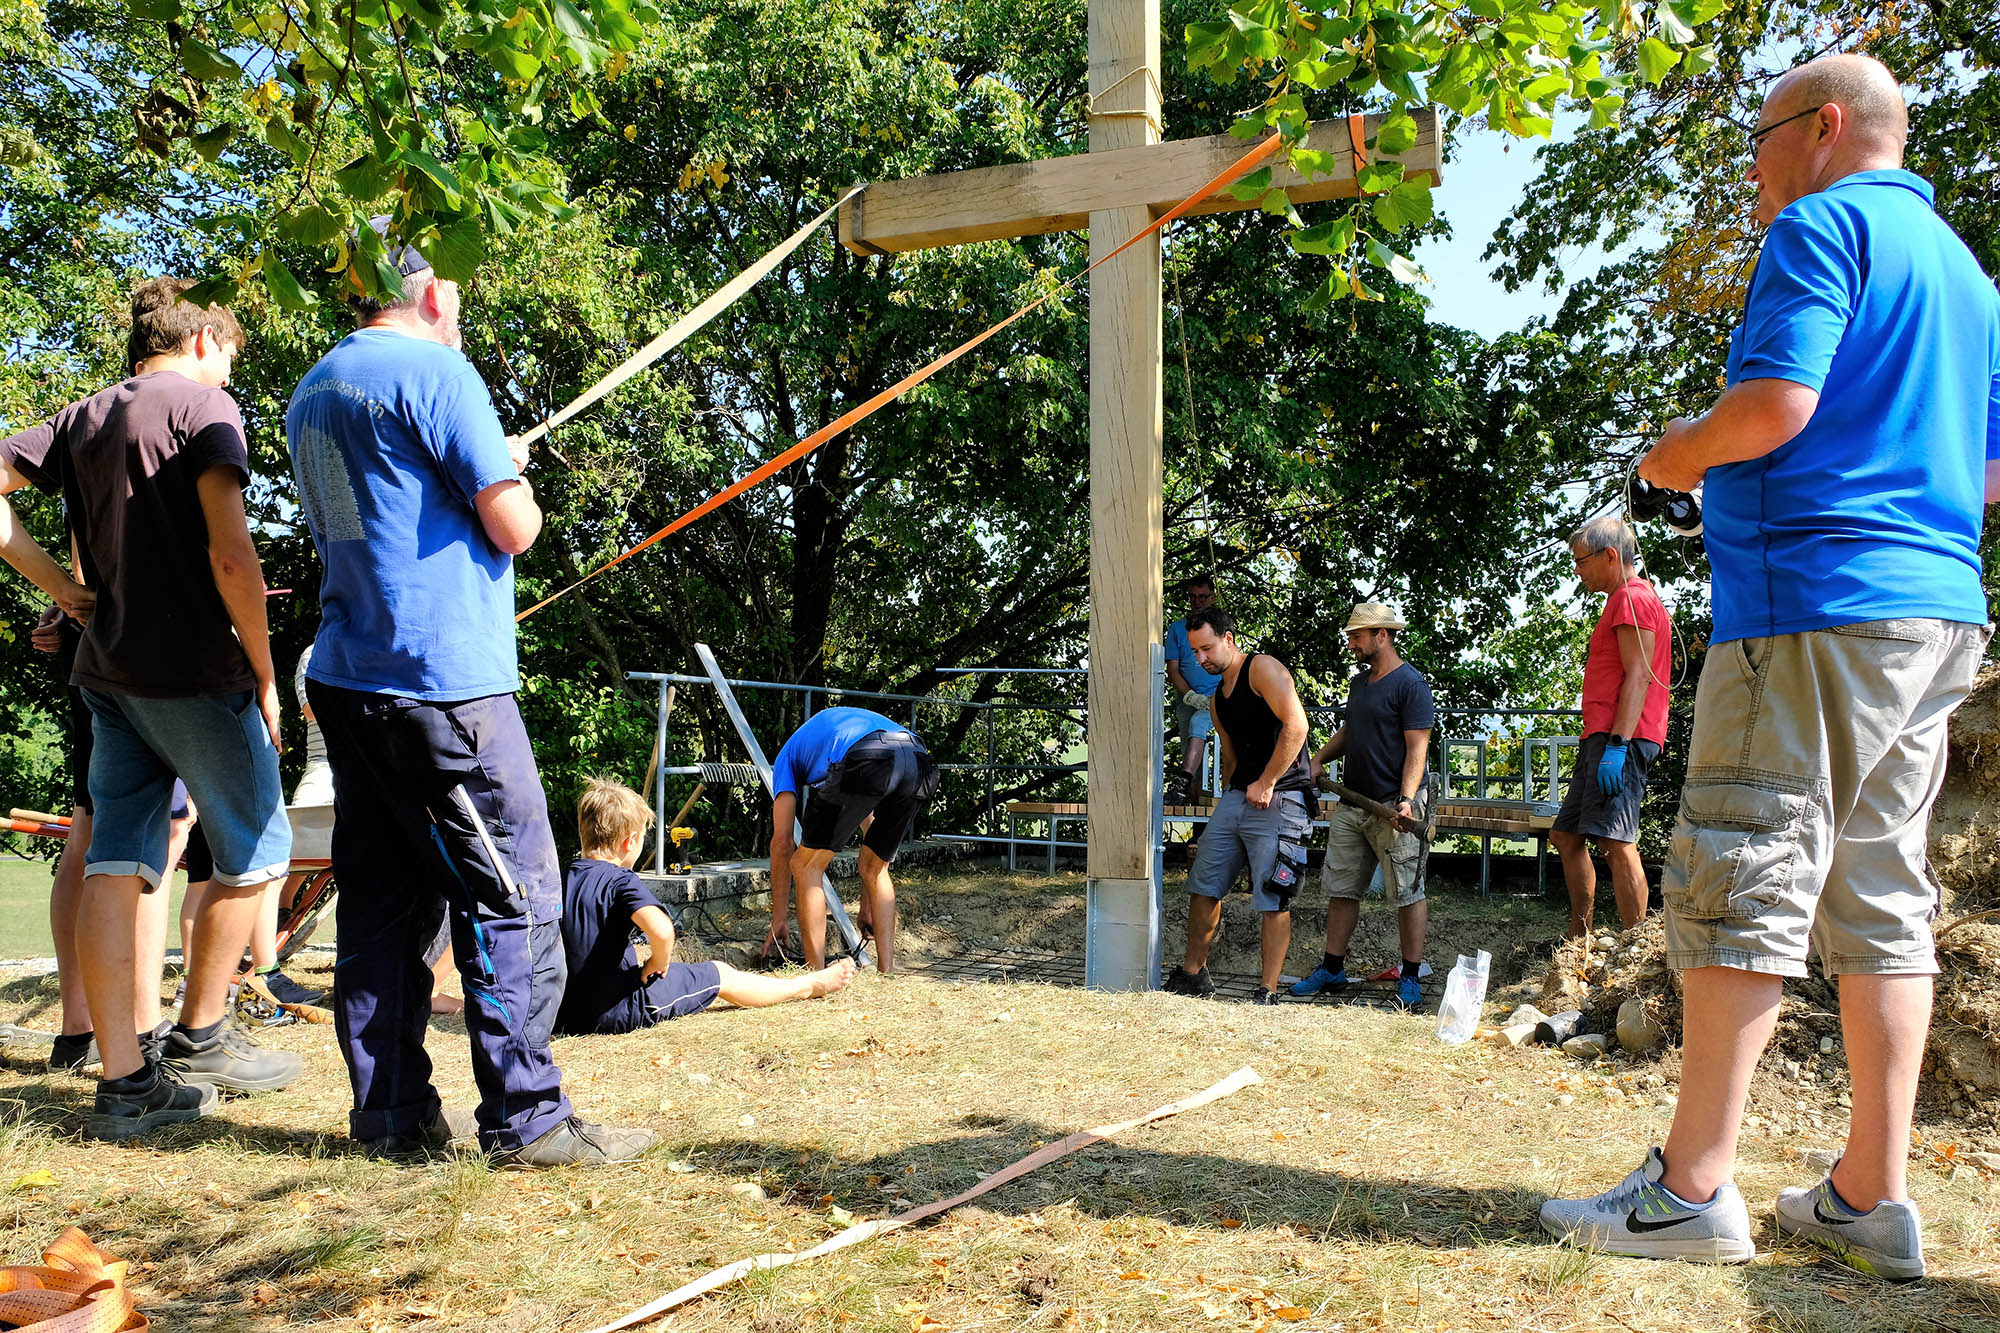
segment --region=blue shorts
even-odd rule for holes
[[[720,973],[716,963],[704,961],[691,963],[671,962],[664,973],[649,980],[620,1008],[605,1016],[597,1028],[598,1033],[629,1032],[695,1014],[709,1007],[719,995]]]
[[[192,796],[214,863],[214,881],[231,887],[260,884],[285,875],[291,855],[291,829],[284,805],[277,756],[254,696],[247,692],[211,697],[153,699],[84,689],[94,719],[89,781],[94,817],[84,875],[138,875],[155,889],[164,880],[175,779],[178,774]]]

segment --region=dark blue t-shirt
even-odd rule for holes
[[[1404,731],[1434,729],[1436,717],[1433,698],[1426,680],[1406,661],[1379,681],[1373,681],[1366,670],[1351,681],[1344,720],[1346,742],[1341,764],[1344,784],[1373,799],[1389,801],[1400,795],[1407,749]]]
[[[473,502],[480,491],[518,476],[488,391],[471,364],[458,350],[391,330],[370,327],[349,335],[314,366],[295,391],[285,420],[300,502],[324,566],[321,588],[322,620],[308,672],[309,678],[359,692],[455,701],[518,690],[512,558],[490,542]]]
[[[567,986],[556,1018],[556,1032],[571,1036],[598,1033],[606,1018],[624,1011],[643,984],[642,968],[633,944],[633,914],[645,906],[661,907],[659,900],[633,871],[609,862],[581,857],[570,864],[565,877],[562,937],[568,972]]]
[[[1987,616],[1979,553],[1986,461],[2000,457],[2000,296],[1965,245],[1934,212],[1929,183],[1901,169],[1858,172],[1781,210],[1766,237],[1728,357],[1726,380],[1783,379],[1818,391],[1818,405],[1801,433],[1766,456],[1709,469],[1704,494],[1704,539],[1712,567],[1714,642],[1807,631],[1878,619],[1925,616],[1980,624]]]
[[[801,793],[823,781],[831,765],[841,760],[857,740],[878,731],[905,731],[903,725],[872,711],[849,707],[831,707],[814,714],[788,739],[773,762],[773,794]]]

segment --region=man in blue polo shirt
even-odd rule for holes
[[[1674,420],[1637,470],[1649,482],[1683,491],[1705,483],[1705,539],[1712,568],[1714,629],[1698,690],[1687,780],[1663,882],[1669,963],[1685,971],[1684,1077],[1669,1139],[1620,1185],[1589,1200],[1550,1200],[1541,1213],[1548,1230],[1611,1253],[1742,1262],[1755,1254],[1745,1202],[1730,1180],[1748,1081],[1775,1025],[1784,977],[1804,975],[1809,952],[1838,983],[1853,1106],[1846,1151],[1825,1181],[1779,1194],[1778,1230],[1823,1244],[1853,1266],[1890,1278],[1923,1275],[1920,1222],[1904,1191],[1907,1147],[1936,969],[1929,923],[1939,904],[1925,865],[1929,812],[1941,784],[1947,717],[1970,689],[1990,633],[1977,553],[1985,507],[2000,489],[2000,297],[1969,251],[1933,212],[1931,186],[1900,168],[1908,120],[1895,78],[1872,58],[1845,54],[1804,64],[1773,86],[1750,138],[1758,220],[1770,226],[1728,357],[1728,389],[1704,418]]]
[[[337,875],[336,1031],[354,1091],[349,1133],[377,1153],[398,1155],[443,1147],[465,1130],[446,1119],[424,1047],[433,986],[424,954],[446,920],[465,991],[480,1144],[501,1166],[536,1167],[628,1160],[652,1145],[651,1132],[589,1125],[573,1114],[548,1043],[564,987],[562,878],[535,759],[518,710],[512,562],[539,534],[542,516],[479,375],[459,350],[457,284],[437,277],[417,250],[401,246],[384,257],[402,274],[402,296],[356,300],[360,326],[320,360],[297,387],[285,420],[302,507],[323,563],[322,616],[305,682],[334,779],[333,867]]]
[[[786,936],[792,885],[797,884],[799,931],[808,969],[816,971],[824,965],[826,903],[823,874],[835,855],[872,815],[859,855],[864,924],[872,926],[878,971],[892,972],[895,929],[894,889],[887,870],[925,805],[938,790],[940,772],[918,736],[887,717],[859,708],[831,707],[814,714],[788,739],[773,762],[772,921],[764,948],[766,955]]]

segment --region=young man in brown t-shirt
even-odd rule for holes
[[[91,795],[95,812],[77,932],[82,981],[103,1062],[89,1129],[99,1137],[124,1138],[213,1110],[220,1089],[252,1093],[284,1087],[303,1067],[298,1055],[263,1050],[228,1025],[227,990],[264,892],[287,868],[291,840],[277,770],[278,696],[268,641],[262,575],[242,502],[249,464],[240,415],[224,388],[243,333],[229,311],[182,301],[185,282],[158,278],[135,292],[129,352],[134,375],[0,442],[0,496],[30,484],[61,493],[85,583],[96,592],[72,676],[92,711]],[[155,1061],[133,1033],[135,925],[141,894],[156,892],[172,870],[166,859],[171,788],[178,774],[200,809],[216,863],[212,889],[204,901],[181,1017]],[[0,550],[61,602],[77,595],[47,578],[46,553],[21,549],[8,510]]]

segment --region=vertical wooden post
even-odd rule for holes
[[[1160,948],[1157,818],[1161,782],[1159,689],[1154,679],[1162,628],[1162,304],[1160,240],[1154,236],[1091,275],[1089,349],[1091,566],[1087,981],[1107,989],[1147,989],[1157,985]],[[1161,139],[1158,72],[1161,58],[1159,0],[1090,0],[1088,23],[1091,152],[1155,144]],[[1145,206],[1090,213],[1090,247],[1093,261],[1142,231],[1152,220]]]

